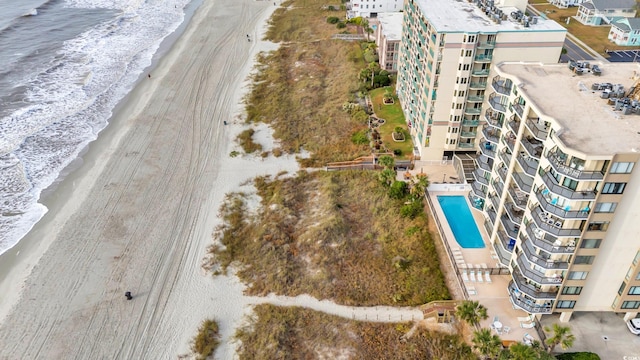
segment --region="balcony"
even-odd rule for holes
[[[526,174],[532,177],[535,177],[536,172],[538,168],[539,162],[534,158],[530,157],[523,152],[521,152],[517,157],[516,155],[516,159]]]
[[[484,77],[489,75],[489,69],[478,69],[476,70],[472,70],[471,74],[473,75],[471,76],[480,76]]]
[[[514,239],[517,238],[518,231],[519,227],[519,224],[517,224],[513,223],[511,219],[506,215],[502,215],[501,218],[501,222],[505,229],[506,229],[507,233],[508,236]]]
[[[564,219],[587,219],[590,211],[589,207],[587,207],[582,210],[569,210],[566,208],[561,208],[552,204],[553,199],[549,199],[547,195],[543,194],[544,190],[539,190],[535,192],[539,203],[545,211]]]
[[[475,138],[477,135],[477,131],[461,131],[460,133],[460,137],[463,138]]]
[[[508,201],[505,205],[505,209],[508,216],[514,224],[518,224],[518,225],[522,222],[522,218],[524,214],[524,211],[516,208],[513,203],[509,202]]]
[[[492,234],[491,233],[497,217],[495,210],[493,208],[489,208],[487,211],[488,216],[491,221],[490,226],[491,224],[490,228],[487,229],[488,234]]]
[[[495,47],[495,41],[488,41],[484,42],[478,42],[477,44],[477,48],[480,49],[491,49]]]
[[[494,208],[495,209],[499,208],[500,201],[497,195],[493,194],[494,195],[489,195],[489,197]],[[493,212],[493,216],[492,221],[495,223],[496,214],[494,210]]]
[[[501,151],[499,154],[500,159],[504,162],[504,164],[508,167],[511,162],[512,155],[511,154],[506,152],[507,151]]]
[[[492,60],[492,55],[488,54],[479,54],[481,55],[476,55],[474,59],[475,62],[486,63],[490,63]]]
[[[497,145],[498,144],[499,136],[499,131],[492,129],[491,130],[488,126],[484,126],[482,129],[482,133],[487,141],[491,142]]]
[[[483,82],[471,82],[469,86],[470,89],[478,90],[483,89],[485,89],[487,85],[487,82]]]
[[[524,110],[524,106],[521,104],[517,102],[512,103],[512,107],[516,114],[522,119]]]
[[[540,206],[534,206],[531,210],[533,220],[537,227],[555,236],[578,237],[582,234],[582,230],[578,229],[566,229],[562,228],[563,222],[550,216],[542,210]]]
[[[497,171],[499,176],[502,181],[503,184],[506,183],[507,170],[506,167],[500,166]],[[501,195],[501,192],[500,193]]]
[[[478,126],[480,121],[478,120],[463,119],[461,123],[462,125],[463,126],[476,127]]]
[[[492,109],[503,113],[506,112],[506,106],[499,101],[503,98],[502,97],[498,95],[492,94],[488,100],[488,102]]]
[[[561,157],[555,152],[549,152],[546,156],[555,171],[576,180],[601,180],[604,178],[604,174],[602,172],[594,171],[584,171],[580,170],[578,166],[574,163],[568,166],[566,164],[566,160]]]
[[[530,263],[527,262],[522,254],[519,254],[516,261],[518,265],[518,269],[525,278],[534,282],[541,285],[556,285],[561,286],[563,279],[559,276],[546,276],[542,273],[538,271],[534,270],[530,268]],[[515,273],[515,268],[512,274]]]
[[[511,153],[515,152],[514,151],[516,138],[515,134],[511,131],[508,131],[507,133],[503,135],[502,139],[504,144],[510,149]]]
[[[479,115],[481,112],[481,108],[467,107],[466,107],[464,111],[465,114],[472,115]]]
[[[516,134],[518,133],[520,126],[521,122],[515,115],[511,117],[509,122],[508,123],[508,128]]]
[[[540,293],[535,287],[528,285],[526,282],[519,284],[524,288],[520,290],[513,280],[508,287],[511,303],[517,308],[519,308],[524,311],[531,314],[552,314],[553,302],[557,293],[557,292],[548,293],[554,295],[554,298],[545,297],[541,300],[548,300],[543,304],[539,304],[528,298],[522,294],[527,294],[531,293],[536,295]],[[531,287],[524,287],[529,286]]]
[[[496,76],[492,81],[492,88],[498,93],[504,95],[509,95],[511,91],[512,84],[511,80],[501,80],[499,76]]]
[[[595,200],[598,191],[592,190],[583,190],[579,191],[568,188],[560,185],[556,179],[551,175],[549,171],[544,171],[544,174],[542,175],[542,179],[548,189],[553,193],[568,199],[575,200]]]
[[[542,254],[537,254],[531,242],[521,236],[521,247],[526,258],[529,262],[548,270],[567,270],[569,266],[568,262],[564,261],[557,260],[553,260],[549,258],[545,258]]]
[[[500,113],[497,113],[490,110],[487,110],[484,115],[485,119],[489,125],[493,127],[497,130],[501,129],[503,125],[503,121],[500,116]]]
[[[473,149],[475,147],[475,143],[466,143],[460,142],[457,144],[457,148],[464,149]]]
[[[528,199],[528,194],[516,189],[512,186],[509,186],[508,191],[515,206],[521,210],[525,210]]]
[[[500,181],[500,179],[495,179],[492,183],[495,190],[496,190],[496,195],[497,193],[500,197],[501,196],[504,188],[503,182]]]
[[[500,230],[497,231],[498,238],[501,245],[504,250],[510,254],[511,254],[515,246],[516,242],[516,240],[512,238],[509,238],[505,232],[500,229]]]
[[[491,172],[493,165],[493,160],[487,157],[487,156],[482,155],[476,158],[476,162],[479,168],[487,172]]]
[[[539,229],[534,227],[533,223],[529,223],[526,227],[526,232],[528,239],[534,246],[543,250],[550,253],[557,254],[573,254],[575,251],[575,246],[568,246],[560,245],[561,243],[558,238]]]
[[[528,118],[525,122],[525,124],[535,138],[541,141],[542,141],[546,140],[548,132],[548,126],[538,124],[539,119],[537,118]]]
[[[479,169],[475,169],[472,173],[473,177],[474,177],[475,181],[483,185],[488,186],[489,184],[489,180],[482,175],[484,174],[481,174]]]
[[[476,103],[482,103],[484,100],[485,99],[481,96],[468,96],[467,98],[467,102]]]
[[[526,193],[530,193],[532,188],[533,180],[531,177],[522,175],[521,173],[515,172],[513,174],[513,179],[515,180],[516,184],[520,189],[522,191]]]
[[[533,158],[540,159],[540,157],[542,153],[543,148],[543,144],[539,141],[531,137],[526,137],[521,140],[521,142],[523,145],[529,156]]]
[[[485,186],[484,189],[479,182],[473,182],[471,185],[472,190],[474,195],[481,198],[485,198],[487,190]]]
[[[485,155],[490,158],[494,159],[496,155],[495,152],[496,145],[493,145],[489,142],[483,140],[487,139],[482,139],[480,149],[482,154]]]

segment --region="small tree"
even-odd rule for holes
[[[391,186],[389,190],[389,196],[394,199],[402,199],[406,196],[407,190],[407,186],[406,182],[402,181],[394,181]]]
[[[500,353],[502,347],[501,340],[497,335],[492,334],[490,329],[484,328],[474,332],[474,336],[472,340],[473,346],[485,359],[493,358],[497,357]]]
[[[390,169],[383,169],[379,174],[379,178],[382,184],[386,186],[388,186],[392,184],[395,180],[396,178],[396,172]]]
[[[457,307],[456,312],[456,316],[462,320],[473,326],[477,326],[480,321],[488,318],[487,309],[477,301],[465,300]]]
[[[515,360],[537,360],[538,356],[533,348],[529,346],[522,343],[515,343],[509,347],[510,359]]]
[[[548,333],[553,332],[553,336],[546,338],[545,343],[549,346],[548,351],[551,355],[557,345],[560,345],[563,350],[567,350],[568,348],[572,347],[575,340],[575,336],[571,332],[570,328],[567,326],[562,326],[556,323],[551,328],[547,326],[544,327],[544,331]]]
[[[395,162],[394,158],[388,155],[383,155],[378,158],[378,163],[387,169],[393,169]]]
[[[420,199],[424,197],[426,193],[426,189],[429,185],[428,177],[424,174],[418,174],[412,178],[410,192],[412,196],[416,199]]]

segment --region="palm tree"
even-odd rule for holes
[[[396,172],[388,168],[383,170],[379,173],[379,179],[382,184],[386,186],[390,186],[396,179]]]
[[[510,359],[515,360],[537,360],[538,357],[534,349],[527,345],[518,342],[514,344],[509,347]]]
[[[557,345],[560,345],[563,350],[565,350],[573,346],[575,340],[575,336],[571,332],[570,328],[567,326],[562,326],[556,323],[551,328],[547,326],[544,327],[544,331],[548,333],[553,332],[553,336],[546,338],[545,343],[549,346],[548,351],[551,355]]]
[[[475,330],[473,340],[472,338],[473,347],[477,350],[483,355],[485,359],[498,357],[502,347],[501,343],[501,339],[496,335],[492,334],[490,329],[483,328],[476,332]]]
[[[414,198],[419,199],[423,198],[426,193],[426,189],[429,185],[429,181],[426,174],[418,174],[412,178],[411,183],[410,193]]]
[[[480,321],[488,318],[487,309],[477,301],[465,300],[457,307],[456,311],[456,315],[462,320],[468,323],[473,326],[477,326]]]
[[[387,169],[393,169],[395,162],[394,158],[388,155],[383,155],[378,158],[378,163]]]

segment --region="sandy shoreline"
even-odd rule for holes
[[[223,121],[232,121],[240,113],[243,84],[259,51],[271,49],[274,45],[256,41],[274,7],[272,2],[248,0],[205,0],[178,41],[160,61],[151,78],[136,87],[112,123],[91,146],[80,169],[63,181],[49,200],[50,211],[22,242],[5,254],[0,272],[8,275],[0,284],[0,305],[0,358],[171,358],[187,352],[189,340],[204,317],[220,318],[222,336],[229,337],[247,309],[241,285],[232,278],[221,277],[213,280],[201,270],[200,265],[217,221],[216,213],[225,193],[237,189],[241,182],[256,175],[298,169],[294,159],[229,158],[228,154],[234,147],[232,140],[242,127],[236,124],[222,125]],[[222,359],[234,355],[232,350],[224,343],[218,354]],[[128,290],[134,292],[135,301],[126,302],[122,294]],[[268,129],[262,128],[258,132],[264,140],[268,138]],[[17,288],[23,284],[22,298],[16,302]],[[246,33],[252,34],[254,41],[246,42]],[[31,275],[22,281],[32,267]]]

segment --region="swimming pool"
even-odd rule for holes
[[[484,242],[475,222],[464,196],[437,196],[438,201],[444,213],[450,227],[458,244],[463,248],[485,248]]]

